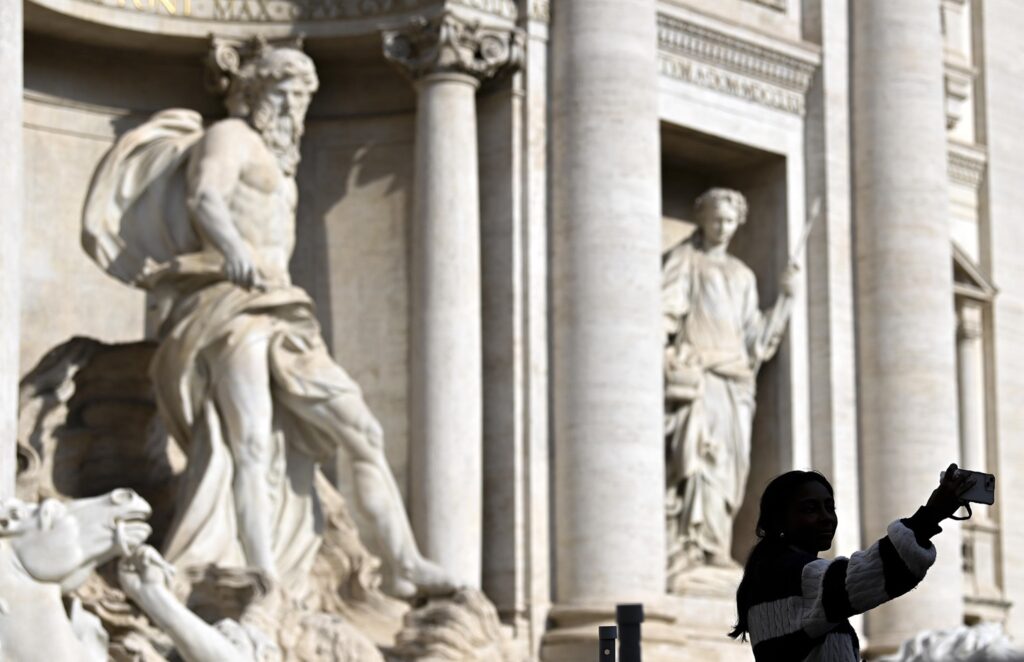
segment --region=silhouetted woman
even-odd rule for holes
[[[749,635],[757,662],[856,662],[860,660],[858,639],[847,618],[908,592],[919,583],[937,556],[930,538],[941,531],[939,522],[953,514],[962,503],[958,496],[970,486],[965,475],[956,476],[956,464],[952,464],[926,504],[910,517],[889,524],[887,535],[865,550],[856,552],[849,558],[819,559],[817,554],[830,548],[837,524],[833,488],[818,472],[793,471],[780,475],[769,483],[761,498],[757,532],[759,540],[749,556],[737,595],[738,623],[729,636],[745,638]]]

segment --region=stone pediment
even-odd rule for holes
[[[952,243],[953,262],[954,291],[958,295],[981,300],[990,300],[999,291],[985,274],[979,265],[974,262],[964,249],[955,242]]]

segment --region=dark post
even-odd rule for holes
[[[616,610],[616,618],[619,630],[621,634],[620,646],[621,662],[641,662],[641,624],[644,620],[643,604],[619,604]]]
[[[599,662],[616,662],[616,650],[617,626],[599,626]]]

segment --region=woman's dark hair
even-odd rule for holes
[[[759,515],[756,528],[757,542],[751,551],[745,565],[744,574],[736,595],[738,621],[734,629],[729,633],[729,637],[746,639],[748,631],[747,613],[750,607],[750,594],[752,587],[753,577],[759,566],[777,556],[786,548],[786,543],[782,535],[787,512],[792,499],[797,491],[808,482],[817,482],[824,486],[832,496],[833,488],[826,478],[818,472],[793,470],[777,476],[766,487],[761,497]]]

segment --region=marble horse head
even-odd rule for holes
[[[65,608],[61,595],[80,586],[95,568],[106,561],[129,552],[140,545],[152,532],[145,520],[152,513],[149,504],[130,489],[117,489],[105,495],[62,502],[51,498],[35,504],[11,498],[0,502],[0,659],[93,662],[106,662],[108,637],[97,617],[83,609],[77,598],[72,602],[70,613]]]
[[[79,586],[97,566],[115,557],[126,554],[139,545],[150,535],[151,529],[145,521],[152,513],[149,504],[132,490],[121,488],[101,496],[74,500],[64,503],[51,498],[34,505],[13,498],[0,504],[0,548],[8,547],[16,558],[16,565],[37,582],[59,584],[63,593]]]

